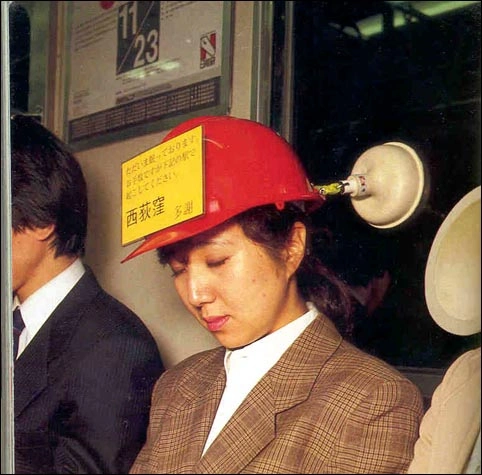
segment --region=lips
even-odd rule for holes
[[[229,317],[227,316],[223,316],[219,317],[212,317],[206,318],[204,319],[207,325],[209,331],[214,332],[219,331],[225,324],[229,319]]]

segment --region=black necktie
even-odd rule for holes
[[[13,332],[14,346],[13,350],[14,360],[16,359],[18,350],[19,338],[22,331],[25,326],[21,314],[20,309],[18,306],[13,313]]]

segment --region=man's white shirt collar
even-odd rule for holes
[[[80,279],[85,272],[85,268],[80,258],[78,258],[67,268],[27,298],[20,306],[20,308],[25,327],[20,336],[18,354],[20,354],[27,345],[33,338],[55,309]],[[16,296],[13,302],[13,309],[20,305]]]

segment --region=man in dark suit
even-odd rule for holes
[[[25,326],[20,334],[14,372],[15,444],[15,473],[127,473],[145,440],[152,387],[164,369],[155,340],[137,315],[101,288],[90,268],[82,262],[87,228],[87,197],[86,184],[79,164],[66,145],[37,121],[29,117],[19,115],[12,117],[12,278],[14,297],[13,309],[19,308]]]

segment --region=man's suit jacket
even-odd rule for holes
[[[481,347],[464,353],[449,367],[442,381],[433,393],[431,406],[423,418],[420,428],[420,438],[416,441],[414,458],[409,467],[407,473],[432,474],[454,474],[463,473],[466,464],[470,456],[480,430],[481,416]]]
[[[421,394],[416,386],[387,364],[361,351],[342,339],[332,323],[323,316],[318,316],[295,341],[248,395],[202,457],[200,457],[225,385],[224,348],[219,348],[193,355],[165,373],[154,388],[147,440],[131,469],[131,473],[399,473],[406,469],[413,455],[413,449],[423,411]]]
[[[58,306],[16,361],[14,372],[15,446],[15,473],[127,473],[144,442],[153,385],[164,369],[156,343],[147,328],[135,314],[101,288],[91,270],[87,268],[86,272],[66,297]]]

